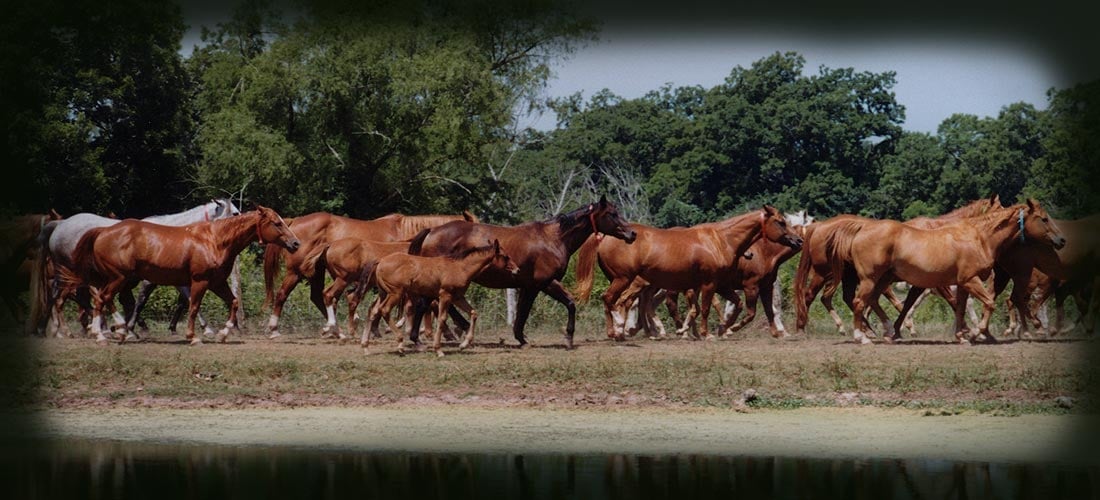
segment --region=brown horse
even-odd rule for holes
[[[1013,283],[1013,292],[1009,301],[1017,308],[1021,323],[1026,327],[1029,320],[1037,328],[1042,328],[1032,308],[1028,306],[1033,291],[1037,288],[1046,296],[1054,294],[1057,308],[1055,328],[1051,332],[1052,336],[1061,332],[1064,315],[1062,305],[1065,298],[1071,295],[1077,296],[1078,308],[1086,315],[1096,307],[1087,307],[1083,300],[1095,286],[1100,271],[1100,214],[1074,220],[1053,220],[1066,237],[1066,246],[1060,249],[1053,249],[1041,242],[1027,241],[1007,250],[995,269],[994,282],[994,293],[999,294],[1011,279]],[[1020,332],[1013,328],[1005,333]],[[1040,304],[1046,297],[1040,297]]]
[[[299,237],[302,244],[301,250],[294,254],[289,254],[278,246],[270,245],[265,249],[264,257],[265,307],[272,304],[272,314],[268,323],[270,338],[279,337],[278,323],[286,300],[298,283],[309,278],[311,301],[327,319],[327,312],[323,297],[324,273],[316,273],[312,266],[308,265],[323,247],[331,242],[345,238],[354,238],[377,241],[397,241],[410,239],[423,229],[430,228],[455,220],[477,222],[477,218],[466,210],[462,215],[433,215],[411,216],[399,214],[392,214],[371,220],[361,220],[339,216],[324,212],[318,212],[287,220],[288,224]],[[286,274],[276,293],[274,284],[280,261],[285,261]]]
[[[332,283],[324,289],[323,296],[328,319],[322,331],[322,338],[338,337],[341,341],[349,337],[336,326],[335,304],[339,297],[349,285],[358,281],[369,268],[373,268],[382,257],[397,253],[408,253],[411,241],[376,241],[353,238],[343,238],[327,244],[313,258],[314,262],[306,262],[305,267],[320,267],[326,270],[333,279]],[[356,327],[356,311],[361,300],[367,292],[367,287],[357,285],[354,290],[347,294],[348,314],[348,334],[354,333]],[[428,233],[430,229],[423,229],[412,241],[421,241]]]
[[[30,289],[37,284],[32,282],[32,269],[40,250],[38,239],[43,226],[49,221],[61,219],[60,215],[51,210],[50,214],[35,214],[19,216],[0,221],[0,281],[0,299],[4,302],[11,314],[13,322],[17,323],[23,319],[22,305],[18,297],[21,292]],[[33,333],[34,324],[28,320],[27,333]]]
[[[391,320],[390,313],[395,306],[412,296],[438,300],[438,314],[441,319],[452,303],[470,315],[470,325],[466,335],[459,348],[464,349],[472,344],[478,313],[465,298],[465,293],[473,278],[489,269],[505,274],[515,276],[520,269],[502,250],[499,240],[493,240],[489,245],[471,248],[450,256],[429,257],[397,253],[384,256],[367,273],[364,285],[375,284],[385,297],[378,309],[372,313],[371,323],[382,317],[398,337],[398,353],[404,353],[404,332]],[[439,357],[443,356],[441,345],[441,321],[437,321],[434,332],[433,349]],[[365,327],[361,341],[364,352],[368,354],[370,331]]]
[[[194,334],[195,319],[205,292],[210,290],[220,297],[230,310],[225,329],[218,333],[218,341],[224,342],[230,328],[238,328],[236,314],[240,300],[232,294],[227,280],[237,255],[253,241],[278,244],[292,252],[300,248],[299,240],[275,211],[258,205],[256,210],[230,218],[181,226],[165,226],[132,219],[122,221],[114,225],[89,230],[79,241],[73,254],[74,270],[77,277],[95,288],[92,328],[99,342],[105,342],[101,321],[104,305],[111,303],[117,292],[129,293],[139,281],[146,280],[159,285],[190,286],[189,317],[187,337],[193,345],[203,343]]]
[[[833,275],[840,275],[849,262],[859,281],[853,303],[853,337],[861,343],[871,343],[863,333],[866,323],[864,313],[869,304],[875,303],[885,287],[897,280],[907,281],[915,288],[932,288],[956,285],[956,339],[963,344],[968,341],[963,337],[968,330],[963,319],[967,294],[973,294],[984,306],[983,316],[978,326],[979,334],[989,337],[988,325],[994,306],[992,294],[982,285],[992,272],[995,261],[1004,251],[1021,240],[1027,239],[1057,248],[1064,246],[1066,240],[1038,202],[1029,199],[1027,203],[993,211],[987,214],[953,222],[934,229],[921,229],[890,220],[856,219],[847,221],[823,242],[831,255],[833,264]]]
[[[502,249],[520,267],[517,274],[504,273],[491,268],[475,277],[474,282],[490,288],[516,288],[520,291],[516,315],[513,325],[513,334],[521,347],[527,344],[523,331],[536,296],[542,292],[566,306],[568,317],[565,336],[566,349],[572,349],[576,310],[572,296],[561,284],[571,256],[593,234],[608,235],[631,244],[637,235],[620,216],[616,206],[602,197],[599,201],[545,221],[533,222],[509,227],[467,222],[452,222],[433,229],[424,242],[421,255],[432,256],[450,255],[473,247],[488,240],[499,240]],[[418,316],[413,323],[414,332],[420,321]],[[457,313],[451,308],[452,318]]]
[[[791,231],[789,225],[781,213],[773,207],[765,205],[763,209],[718,222],[701,224],[687,228],[662,229],[636,224],[632,226],[639,235],[636,244],[628,246],[616,241],[591,239],[579,250],[576,268],[577,295],[583,302],[590,294],[594,276],[593,268],[597,262],[611,283],[604,295],[606,333],[611,338],[622,338],[615,330],[613,313],[621,295],[636,277],[641,277],[654,287],[675,291],[696,291],[701,302],[703,337],[710,338],[707,322],[712,299],[715,293],[727,294],[733,292],[721,284],[729,282],[736,273],[738,262],[753,243],[762,237],[793,247],[801,247],[802,239]]]
[[[815,242],[828,240],[832,232],[854,218],[862,219],[852,215],[839,215],[828,220],[814,223],[805,228],[805,243],[794,280],[794,292],[796,311],[796,332],[803,333],[808,320],[808,309],[814,298],[821,292],[821,302],[829,313],[841,334],[845,333],[843,323],[833,306],[832,299],[836,291],[843,282],[844,288],[843,300],[852,310],[856,284],[856,278],[849,266],[840,266],[843,272],[838,276],[832,275],[834,263],[830,260],[826,247]],[[928,229],[965,218],[983,214],[1002,208],[998,194],[994,194],[987,198],[980,199],[935,218],[918,217],[904,222],[908,226]],[[901,311],[904,306],[888,287],[884,293],[896,310]],[[890,324],[886,315],[877,302],[869,305],[885,326]],[[954,305],[950,299],[951,295],[944,290],[939,294]]]
[[[738,262],[737,272],[732,280],[724,286],[730,290],[744,290],[747,315],[735,324],[742,309],[741,302],[736,294],[726,292],[731,299],[732,312],[726,317],[719,330],[725,336],[746,326],[755,318],[756,304],[758,299],[762,300],[765,314],[769,321],[770,333],[776,338],[789,336],[777,318],[772,300],[779,266],[798,253],[799,249],[761,237],[755,242]],[[636,278],[620,299],[620,305],[625,308],[637,298],[639,310],[639,326],[647,331],[647,335],[654,336],[653,327],[661,324],[655,316],[656,304],[651,302],[657,299],[671,300],[669,310],[674,320],[681,323],[675,304],[677,292],[665,291],[664,295],[658,293],[656,288],[649,286],[639,289],[639,284],[647,283],[640,278]],[[797,215],[786,214],[787,222],[793,232],[802,238],[805,228],[813,218],[807,217],[804,211]],[[678,332],[686,333],[691,326],[685,324]],[[636,334],[636,329],[627,333],[631,335]]]

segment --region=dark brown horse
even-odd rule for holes
[[[237,328],[236,313],[240,300],[232,294],[227,280],[237,255],[253,241],[280,245],[293,253],[300,247],[299,241],[276,212],[260,205],[256,210],[231,218],[182,226],[166,226],[130,219],[111,226],[91,229],[79,241],[73,254],[73,271],[82,281],[95,288],[92,328],[99,342],[105,342],[102,321],[104,305],[111,303],[116,293],[127,293],[143,279],[159,285],[190,286],[190,305],[187,337],[192,345],[201,344],[201,339],[194,336],[195,319],[205,292],[210,290],[220,297],[230,310],[225,329],[218,333],[218,340],[224,342],[230,328]]]
[[[540,291],[566,306],[568,317],[565,336],[566,347],[572,349],[576,311],[572,296],[560,282],[566,271],[571,255],[593,234],[608,235],[631,244],[637,235],[620,216],[616,206],[602,197],[599,201],[544,221],[527,223],[510,227],[468,222],[452,222],[433,229],[424,242],[421,255],[432,256],[449,255],[484,244],[488,240],[499,240],[502,250],[519,266],[519,272],[514,275],[490,268],[474,278],[474,282],[490,288],[518,288],[520,294],[512,333],[522,347],[527,344],[523,331],[534,301]],[[419,316],[413,323],[414,332],[420,321]],[[452,318],[457,313],[451,308]]]
[[[18,295],[34,286],[32,282],[32,269],[41,247],[38,240],[41,230],[48,221],[61,219],[60,215],[51,210],[49,215],[41,214],[23,215],[0,221],[0,281],[0,299],[4,302],[11,314],[13,322],[17,323],[23,319],[23,313]],[[27,333],[33,333],[34,324],[28,320]]]
[[[833,307],[832,299],[836,291],[843,282],[844,288],[843,300],[852,310],[857,279],[848,265],[841,266],[842,273],[838,276],[833,275],[834,264],[826,247],[816,242],[829,239],[831,233],[851,220],[860,218],[850,215],[841,215],[809,225],[805,231],[805,243],[794,280],[794,292],[796,311],[796,332],[804,332],[808,319],[808,308],[820,291],[821,301],[829,313],[841,334],[845,333],[842,320]],[[927,229],[1002,208],[998,194],[994,194],[989,197],[978,200],[935,218],[918,217],[904,222],[908,226]],[[877,302],[869,305],[884,325],[891,325],[886,315]],[[884,293],[896,310],[902,311],[903,305],[888,287]],[[955,306],[950,299],[951,295],[945,290],[939,293]]]
[[[1057,250],[1039,242],[1027,240],[1007,250],[997,264],[994,276],[994,294],[1000,294],[1010,280],[1013,284],[1013,292],[1009,301],[1017,309],[1021,324],[1026,328],[1029,322],[1037,328],[1042,327],[1029,304],[1032,293],[1038,286],[1046,296],[1055,295],[1057,311],[1055,327],[1050,331],[1053,335],[1061,332],[1064,315],[1062,304],[1069,295],[1076,296],[1079,308],[1085,316],[1092,309],[1082,301],[1096,286],[1096,280],[1100,273],[1100,214],[1074,220],[1053,220],[1066,237],[1066,246]],[[1006,333],[1021,333],[1011,327]]]
[[[841,275],[842,267],[850,264],[860,281],[853,302],[853,337],[864,344],[870,342],[863,333],[865,326],[864,310],[869,304],[876,303],[884,288],[895,281],[902,280],[909,282],[916,289],[957,285],[956,310],[956,338],[963,343],[969,341],[963,337],[968,329],[963,318],[967,295],[973,294],[985,307],[979,326],[979,334],[989,338],[988,323],[994,307],[992,292],[985,289],[983,283],[991,274],[996,260],[1017,241],[1028,239],[1057,248],[1064,246],[1066,240],[1038,202],[1029,199],[1028,203],[992,211],[984,215],[959,220],[934,229],[919,229],[896,221],[865,219],[848,221],[824,242],[832,257],[834,275]],[[904,314],[912,303],[908,299]]]
[[[376,311],[372,312],[371,322],[375,323],[381,316],[398,337],[398,353],[404,353],[404,331],[393,322],[390,316],[391,310],[407,298],[417,297],[421,299],[438,300],[438,315],[441,319],[452,304],[470,315],[470,323],[466,336],[458,348],[464,349],[472,344],[478,316],[477,312],[465,298],[465,293],[474,277],[490,269],[497,273],[514,276],[520,271],[515,263],[504,253],[498,240],[493,240],[489,245],[471,248],[453,255],[432,257],[395,253],[382,258],[369,270],[364,281],[367,286],[376,285],[385,297]],[[441,348],[441,321],[437,321],[434,333],[433,350],[441,358],[444,354]],[[370,332],[365,328],[361,340],[364,352],[368,354]]]
[[[637,242],[630,246],[611,240],[590,240],[580,250],[576,267],[577,295],[582,301],[587,299],[591,291],[596,261],[611,283],[604,295],[606,334],[612,338],[621,338],[615,329],[613,313],[621,295],[637,276],[658,288],[674,291],[697,291],[701,304],[703,337],[710,337],[706,322],[714,293],[733,293],[722,285],[728,283],[737,272],[738,261],[754,242],[762,237],[794,247],[801,247],[802,239],[792,232],[783,215],[774,207],[766,206],[762,209],[721,221],[684,228],[661,229],[637,224],[632,226],[638,234]]]
[[[317,273],[309,263],[326,244],[344,238],[354,238],[377,241],[393,241],[408,240],[424,229],[434,227],[454,220],[478,221],[469,211],[459,215],[433,215],[411,216],[399,214],[392,214],[371,220],[361,220],[339,216],[324,212],[318,212],[295,218],[288,219],[287,223],[299,237],[302,245],[300,252],[289,254],[278,246],[270,245],[265,249],[264,262],[265,298],[264,307],[272,304],[272,313],[268,325],[271,339],[279,336],[278,323],[286,300],[298,283],[309,278],[311,300],[320,312],[327,318],[327,312],[323,297],[324,273]],[[286,273],[277,293],[274,284],[280,261],[285,261]]]

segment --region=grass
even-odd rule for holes
[[[763,315],[732,339],[709,342],[675,340],[611,342],[602,334],[603,311],[598,299],[578,307],[577,351],[562,350],[561,330],[566,321],[564,307],[540,295],[527,326],[534,348],[518,350],[506,323],[501,292],[474,286],[468,296],[481,315],[475,347],[459,353],[455,343],[444,345],[449,355],[439,360],[429,353],[394,354],[393,336],[371,342],[373,354],[365,357],[356,344],[342,345],[318,339],[322,318],[313,308],[303,285],[292,294],[282,318],[283,337],[271,342],[265,335],[260,268],[254,258],[242,259],[245,335],[230,337],[232,343],[187,347],[181,336],[167,337],[165,324],[175,291],[159,288],[147,315],[151,326],[150,341],[136,344],[99,346],[86,339],[0,339],[0,347],[10,353],[29,352],[33,355],[0,367],[13,391],[15,403],[58,407],[92,405],[236,406],[249,405],[329,405],[384,404],[397,401],[499,404],[593,406],[604,405],[731,407],[749,387],[760,395],[750,406],[778,409],[808,406],[863,405],[1005,413],[1064,412],[1053,400],[1066,395],[1078,401],[1074,411],[1092,411],[1086,389],[1099,380],[1086,365],[1084,351],[1093,344],[1077,337],[1066,341],[1004,341],[999,345],[961,346],[952,344],[951,313],[941,300],[930,298],[916,314],[919,333],[898,345],[858,346],[839,334],[819,303],[812,306],[808,335],[792,341],[774,341],[763,331]],[[209,296],[202,310],[215,325],[224,320],[224,306]],[[1004,328],[1000,309],[991,330],[997,335]],[[793,330],[789,296],[783,322]],[[792,260],[781,271],[781,280],[789,283]],[[837,298],[838,309],[850,327],[850,314]]]
[[[372,355],[364,355],[358,345],[321,340],[315,327],[287,328],[279,340],[266,339],[260,318],[252,319],[243,336],[230,336],[231,343],[188,347],[180,336],[168,337],[159,322],[144,343],[99,346],[87,339],[7,339],[33,352],[36,370],[19,391],[37,396],[37,403],[50,407],[147,404],[168,406],[327,405],[385,404],[392,402],[466,402],[480,404],[598,406],[604,405],[733,407],[744,390],[754,388],[759,396],[750,406],[777,409],[848,404],[1005,413],[1062,412],[1053,402],[1057,396],[1070,396],[1088,406],[1085,387],[1091,381],[1082,353],[1092,343],[1081,339],[1061,342],[1005,341],[998,345],[960,346],[926,339],[893,345],[858,346],[832,332],[786,341],[773,340],[761,330],[751,328],[728,341],[638,340],[612,343],[590,326],[577,334],[577,350],[564,352],[559,332],[534,325],[528,335],[535,347],[519,350],[507,329],[493,326],[481,330],[474,348],[459,352],[455,343],[445,344],[446,357],[439,359],[427,352],[397,356],[392,335],[372,343]]]

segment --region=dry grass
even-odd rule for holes
[[[230,337],[230,343],[188,347],[181,336],[167,337],[158,326],[144,343],[98,346],[88,339],[32,339],[10,340],[28,346],[36,369],[22,388],[48,407],[103,405],[116,406],[218,407],[383,404],[398,402],[420,404],[538,405],[735,406],[744,390],[754,388],[760,397],[751,404],[766,407],[861,405],[978,409],[1013,413],[1060,411],[1053,399],[1067,395],[1087,405],[1086,389],[1094,376],[1085,367],[1083,352],[1093,343],[1079,338],[1055,341],[1004,341],[997,345],[961,346],[947,343],[947,332],[893,345],[857,346],[839,335],[820,334],[787,341],[772,340],[757,329],[739,333],[735,339],[715,341],[655,340],[609,341],[589,326],[577,334],[578,350],[565,351],[559,334],[535,328],[529,334],[534,347],[518,350],[510,333],[499,327],[481,329],[476,346],[460,353],[455,343],[444,345],[447,356],[439,360],[430,352],[396,356],[393,335],[372,343],[372,354],[366,357],[356,343],[343,344],[320,340],[312,328],[302,328],[269,341],[256,321],[243,336]]]

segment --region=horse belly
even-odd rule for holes
[[[958,272],[957,260],[949,258],[931,258],[918,261],[902,261],[895,263],[893,271],[897,277],[915,286],[923,288],[933,288],[957,284]]]
[[[136,277],[153,283],[159,285],[186,286],[191,284],[191,271],[189,267],[179,268],[172,266],[170,267],[153,263],[143,262],[135,266],[135,273]]]

